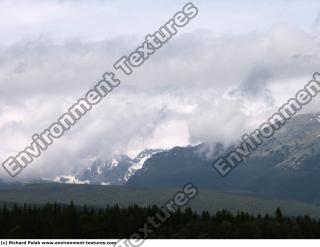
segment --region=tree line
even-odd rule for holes
[[[160,208],[156,206],[142,207],[135,205],[124,208],[119,207],[118,205],[108,206],[103,209],[85,207],[76,207],[71,201],[70,205],[52,204],[47,204],[42,206],[28,205],[13,205],[7,206],[4,204],[0,209],[0,237],[3,238],[76,238],[98,238],[109,239],[130,238],[131,234],[135,232],[145,224],[147,218],[160,212]],[[234,214],[226,210],[222,210],[212,214],[207,211],[198,213],[189,208],[183,210],[179,210],[173,214],[169,219],[153,229],[152,233],[148,234],[148,238],[179,238],[208,238],[212,239],[221,238],[320,238],[320,220],[312,218],[308,216],[292,217],[284,216],[279,207],[274,214],[257,215],[241,212]]]

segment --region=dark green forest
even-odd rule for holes
[[[102,238],[110,238],[114,239],[123,238],[128,238],[146,223],[147,216],[153,216],[161,211],[158,206],[142,207],[133,205],[126,208],[121,208],[117,205],[102,209],[83,207],[75,207],[72,202],[70,205],[52,204],[47,204],[42,206],[26,205],[3,205],[0,211],[0,234],[1,238]],[[189,208],[182,210],[178,210],[174,213],[164,222],[155,228],[148,224],[148,235],[141,237],[152,238],[252,238],[320,238],[320,219],[313,219],[308,216],[294,217],[287,217],[283,215],[279,207],[273,215],[252,215],[244,212],[240,212],[233,214],[225,210],[222,210],[214,214],[205,211],[199,214]]]

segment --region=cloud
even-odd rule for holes
[[[259,65],[254,65],[251,70],[241,83],[239,90],[243,93],[244,96],[251,97],[256,97],[261,96],[261,94],[265,89],[269,80],[272,78],[272,71],[266,66],[258,64]]]
[[[21,173],[17,179],[49,177],[78,171],[86,167],[90,161],[96,158],[109,159],[114,153],[126,153],[133,156],[144,148],[168,148],[178,145],[196,144],[202,142],[214,143],[219,142],[230,143],[240,138],[242,134],[256,127],[283,103],[310,80],[312,73],[319,69],[320,42],[317,31],[313,32],[293,25],[284,25],[280,24],[266,30],[226,34],[220,35],[205,28],[183,31],[156,53],[129,77],[117,73],[123,83],[109,95],[62,138],[58,140],[37,160]],[[3,162],[9,155],[14,155],[25,148],[31,141],[31,136],[42,131],[59,118],[61,114],[98,81],[103,73],[113,69],[112,64],[122,56],[127,55],[137,47],[142,41],[140,33],[135,35],[127,34],[123,31],[123,35],[112,34],[109,38],[91,40],[66,36],[62,39],[56,39],[44,34],[27,39],[0,44],[0,145],[0,158]],[[72,3],[55,6],[64,10],[58,20],[68,20]],[[48,18],[41,15],[26,23],[31,27],[50,22]],[[98,13],[97,6],[91,6],[90,13]],[[307,110],[315,110],[317,105],[311,104]],[[9,177],[1,169],[0,178]],[[80,3],[75,12],[85,9]],[[44,8],[49,12],[57,9]],[[19,26],[20,18],[17,23],[9,22]],[[157,20],[154,25],[163,23]],[[155,31],[151,27],[148,32]]]

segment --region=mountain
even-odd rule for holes
[[[226,177],[221,177],[211,166],[213,161],[218,157],[226,154],[233,149],[234,145],[226,146],[220,143],[212,145],[202,144],[194,146],[178,147],[167,150],[145,150],[133,159],[125,155],[115,156],[112,160],[105,162],[98,160],[94,162],[84,171],[76,175],[72,174],[58,177],[54,180],[61,183],[78,183],[112,185],[122,185],[141,188],[181,187],[188,182],[192,182],[201,189],[211,190],[271,198],[301,201],[320,205],[320,193],[318,189],[320,185],[320,129],[319,114],[304,114],[295,116],[271,137],[267,139],[254,151],[250,157],[240,164]]]
[[[113,185],[122,185],[126,183],[130,177],[132,177],[139,169],[143,168],[145,161],[153,155],[157,153],[163,151],[160,149],[146,149],[140,153],[133,159],[132,159],[126,155],[115,155],[113,159],[109,161],[102,161],[100,158],[91,163],[86,170],[83,171],[76,175],[72,174],[68,175],[59,176],[53,179],[54,182],[62,183],[81,184],[90,184]]]
[[[19,204],[26,203],[40,205],[48,202],[53,203],[70,204],[71,199],[77,207],[86,205],[101,208],[111,205],[117,204],[121,207],[125,207],[135,204],[141,206],[157,205],[162,206],[182,188],[136,188],[125,186],[105,186],[97,185],[75,184],[39,183],[37,184],[26,184],[5,189],[0,190],[0,206],[4,202],[8,205],[12,205],[12,201]],[[205,210],[214,213],[221,209],[225,209],[235,213],[239,211],[248,212],[254,214],[264,214],[266,213],[273,214],[277,207],[280,207],[284,214],[290,216],[299,216],[308,215],[318,218],[320,217],[320,207],[304,203],[291,201],[267,199],[256,197],[240,195],[204,190],[199,190],[197,195],[187,206],[199,212]]]
[[[233,146],[225,147],[221,144],[215,144],[213,150],[208,145],[204,144],[186,147],[177,147],[154,155],[146,161],[144,167],[128,180],[127,185],[138,187],[177,187],[187,182],[191,182],[203,189],[211,189],[253,195],[257,195],[292,200],[298,200],[320,205],[320,193],[318,189],[320,185],[320,129],[319,114],[303,114],[295,117],[290,120],[278,131],[270,139],[265,139],[263,144],[248,158],[231,172],[228,176],[222,177],[211,167],[212,163],[218,156],[227,154],[227,152],[232,150]]]

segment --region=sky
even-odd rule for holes
[[[122,84],[88,114],[17,177],[16,180],[47,178],[78,172],[87,167],[90,162],[98,158],[108,160],[116,154],[127,154],[132,158],[145,148],[169,148],[204,143],[233,143],[245,133],[257,127],[310,80],[313,73],[320,70],[320,1],[285,0],[253,1],[237,0],[225,1],[193,0],[199,11],[198,16],[132,74],[121,78]],[[113,63],[134,50],[143,42],[146,35],[154,32],[184,6],[187,1],[107,0],[75,1],[51,0],[7,1],[0,1],[0,158],[2,162],[10,155],[15,155],[29,145],[33,134],[42,132],[94,85],[104,72],[112,70]],[[318,112],[319,102],[317,98],[305,108],[303,112]],[[4,170],[0,168],[0,179],[10,179]]]

